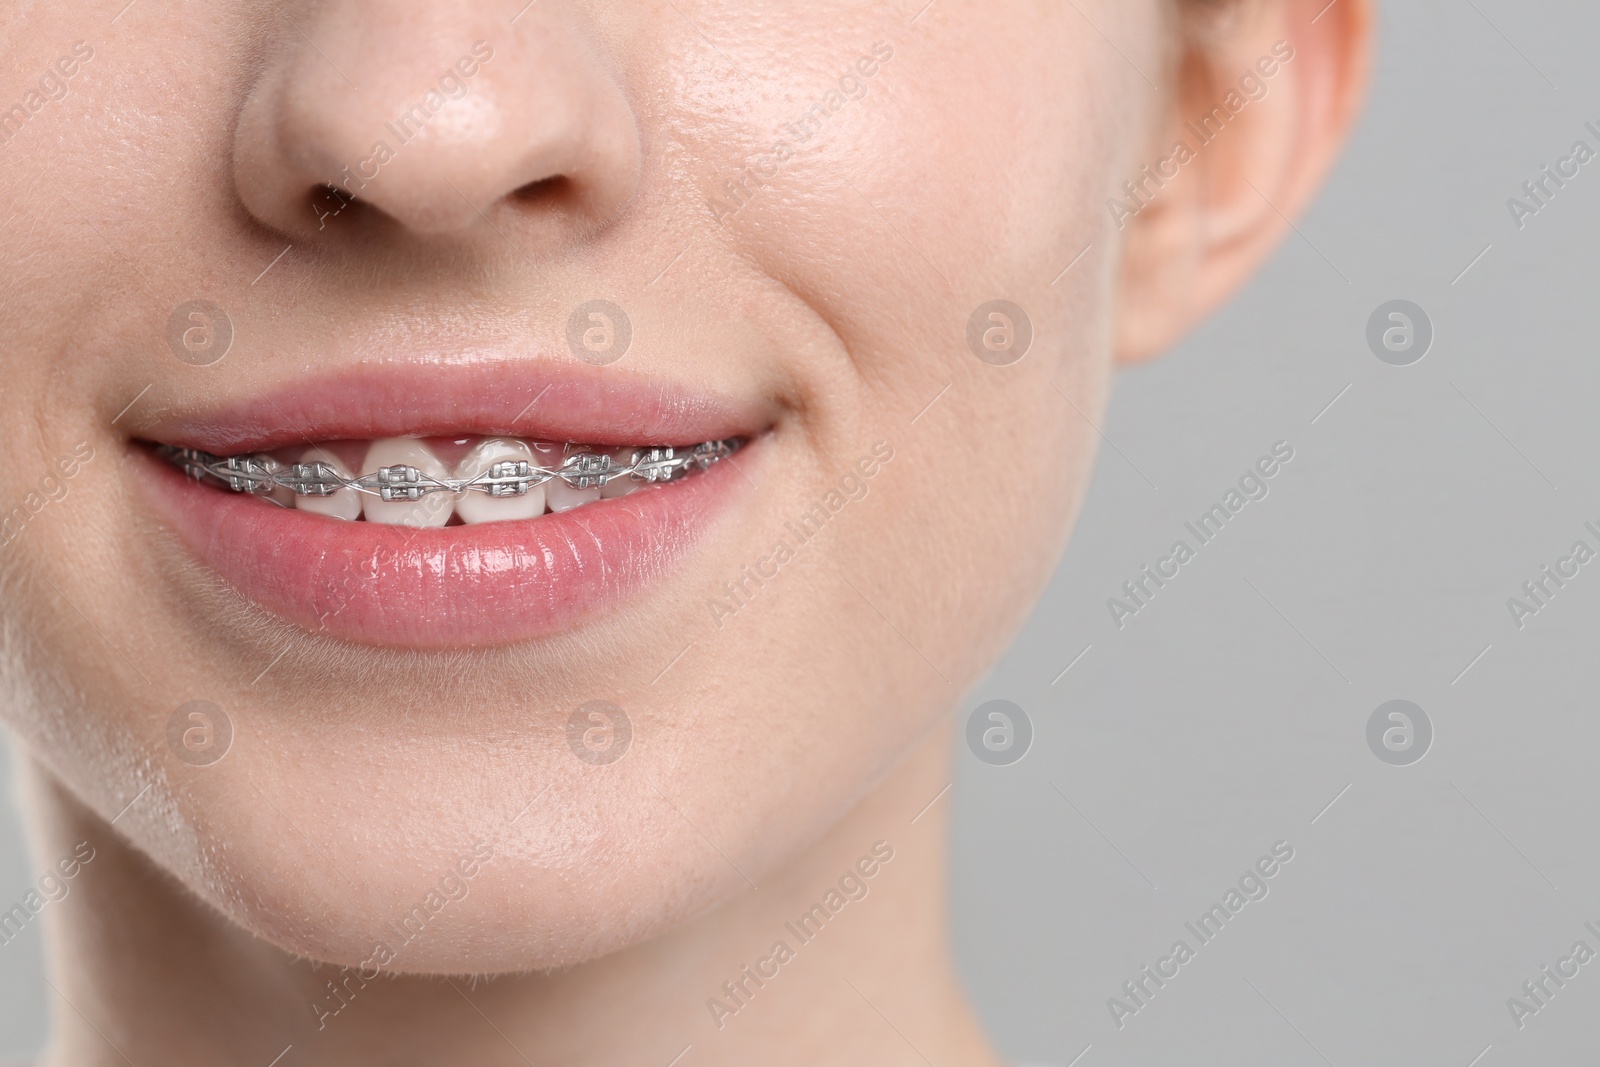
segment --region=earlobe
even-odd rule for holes
[[[1240,286],[1263,261],[1311,199],[1341,147],[1365,91],[1371,35],[1371,0],[1263,0],[1242,5],[1219,34],[1188,44],[1167,80],[1173,86],[1166,120],[1134,174],[1116,180],[1107,210],[1124,243],[1115,351],[1120,362],[1139,362],[1168,348]]]

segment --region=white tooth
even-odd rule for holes
[[[307,495],[294,497],[294,506],[298,509],[346,520],[354,520],[360,516],[362,508],[361,496],[355,489],[341,488],[325,496]],[[352,479],[352,474],[336,455],[319,447],[313,447],[306,450],[298,461],[302,463],[323,463],[329,465],[341,478]]]
[[[416,527],[442,527],[449,521],[454,509],[454,494],[442,491],[423,494],[417,501],[400,500],[384,501],[376,494],[362,494],[362,513],[369,522]],[[399,465],[415,466],[425,477],[442,479],[448,476],[444,465],[427,445],[415,439],[381,439],[371,445],[362,466],[363,476],[375,473],[381,468]]]
[[[633,480],[629,475],[610,479],[602,489],[601,498],[608,499],[627,495],[640,487],[640,483]],[[620,467],[629,465],[636,449],[631,446],[606,450],[613,460],[613,465]]]
[[[558,476],[546,483],[546,500],[551,512],[561,512],[600,500],[603,490],[598,486],[586,489],[574,489]],[[572,455],[585,449],[574,450],[563,456],[559,448],[547,462],[552,466],[559,467]]]
[[[455,505],[456,512],[466,524],[531,518],[542,515],[545,509],[546,487],[542,484],[533,487],[524,495],[496,497],[474,489],[464,492]],[[518,460],[536,463],[533,451],[526,443],[508,438],[490,438],[480,442],[458,463],[455,478],[470,479],[486,473],[495,462]]]

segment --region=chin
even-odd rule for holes
[[[564,715],[539,716],[518,705],[492,703],[476,711],[478,727],[423,730],[392,705],[386,730],[296,724],[238,734],[228,757],[198,771],[182,766],[117,825],[140,848],[225,918],[286,953],[370,974],[493,974],[551,970],[578,965],[658,936],[743,894],[804,850],[893,764],[908,738],[838,754],[810,751],[798,736],[751,748],[730,708],[746,699],[701,714],[700,728],[723,741],[696,744],[696,733],[667,726],[695,719],[696,710],[675,704],[638,717],[626,758],[592,763],[573,758]],[[752,775],[771,785],[757,794],[747,788]]]

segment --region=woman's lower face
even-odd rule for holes
[[[12,4],[0,27],[9,72],[0,106],[0,323],[6,384],[0,395],[0,603],[8,720],[26,753],[128,841],[233,920],[294,954],[358,966],[395,919],[432,892],[452,901],[434,936],[419,937],[387,965],[403,972],[492,972],[567,965],[646,938],[741,893],[824,833],[932,730],[1005,645],[1057,560],[1085,481],[1106,381],[1118,255],[1104,198],[1141,147],[1149,89],[1135,68],[1160,66],[1160,5],[807,3],[460,4]],[[1081,27],[1085,14],[1127,57]]]

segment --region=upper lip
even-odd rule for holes
[[[680,445],[755,435],[771,425],[771,411],[699,385],[688,387],[613,366],[595,367],[555,359],[475,352],[471,357],[373,360],[338,368],[311,367],[287,383],[270,384],[245,395],[230,395],[219,401],[181,400],[165,408],[147,407],[129,424],[133,437],[228,455],[322,441],[434,436],[491,435],[603,445]]]

